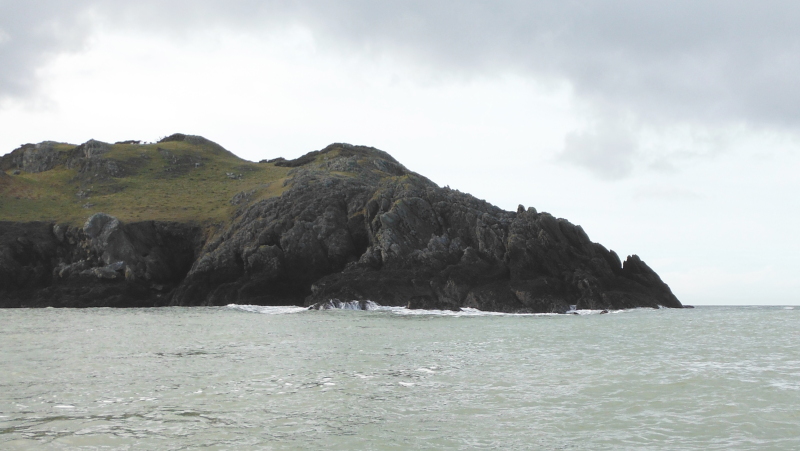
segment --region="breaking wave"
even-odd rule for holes
[[[313,308],[293,306],[268,306],[229,304],[225,308],[247,312],[274,315],[299,313],[311,310],[342,310],[384,312],[396,315],[421,316],[472,317],[483,316],[562,316],[558,313],[511,313],[484,311],[478,309],[465,307],[459,311],[430,309],[411,309],[404,307],[384,306],[369,300],[359,300],[347,301],[331,300],[317,305]],[[627,310],[616,310],[608,311],[602,310],[574,309],[567,312],[567,314],[578,315],[593,315],[607,313],[620,313]]]
[[[307,307],[289,306],[268,306],[250,305],[228,304],[225,308],[254,313],[269,314],[273,315],[297,313],[307,311]]]

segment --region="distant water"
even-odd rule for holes
[[[408,449],[727,450],[800,450],[800,307],[708,307],[691,310],[635,310],[601,314],[524,316],[389,309],[374,311],[308,311],[291,307],[230,306],[222,308],[0,310],[0,449],[159,449],[270,449],[397,450]]]

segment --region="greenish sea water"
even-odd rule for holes
[[[306,311],[295,308],[232,306],[215,308],[0,310],[0,450],[78,449],[229,450],[267,449],[386,450],[420,449],[695,450],[800,450],[800,307],[701,307],[690,310],[634,310],[599,314],[526,316],[410,311],[398,308],[373,311]]]

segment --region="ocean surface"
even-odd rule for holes
[[[579,315],[503,315],[469,311],[461,313],[393,309],[370,311],[306,311],[295,307],[232,306],[215,308],[0,310],[0,450],[110,449],[161,450],[325,449],[329,450],[482,449],[611,450],[800,450],[800,307],[702,307],[680,310],[641,309],[600,314],[583,310]]]

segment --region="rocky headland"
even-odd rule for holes
[[[636,254],[621,260],[616,253],[591,240],[581,227],[530,207],[508,212],[463,192],[441,187],[409,170],[385,152],[369,147],[335,144],[293,160],[277,159],[248,163],[202,137],[177,134],[151,144],[129,141],[112,144],[90,141],[78,146],[48,142],[21,147],[0,158],[0,307],[181,306],[239,304],[329,306],[347,302],[455,310],[464,307],[507,312],[567,312],[572,305],[580,309],[612,309],[642,307],[683,307],[667,286]]]

